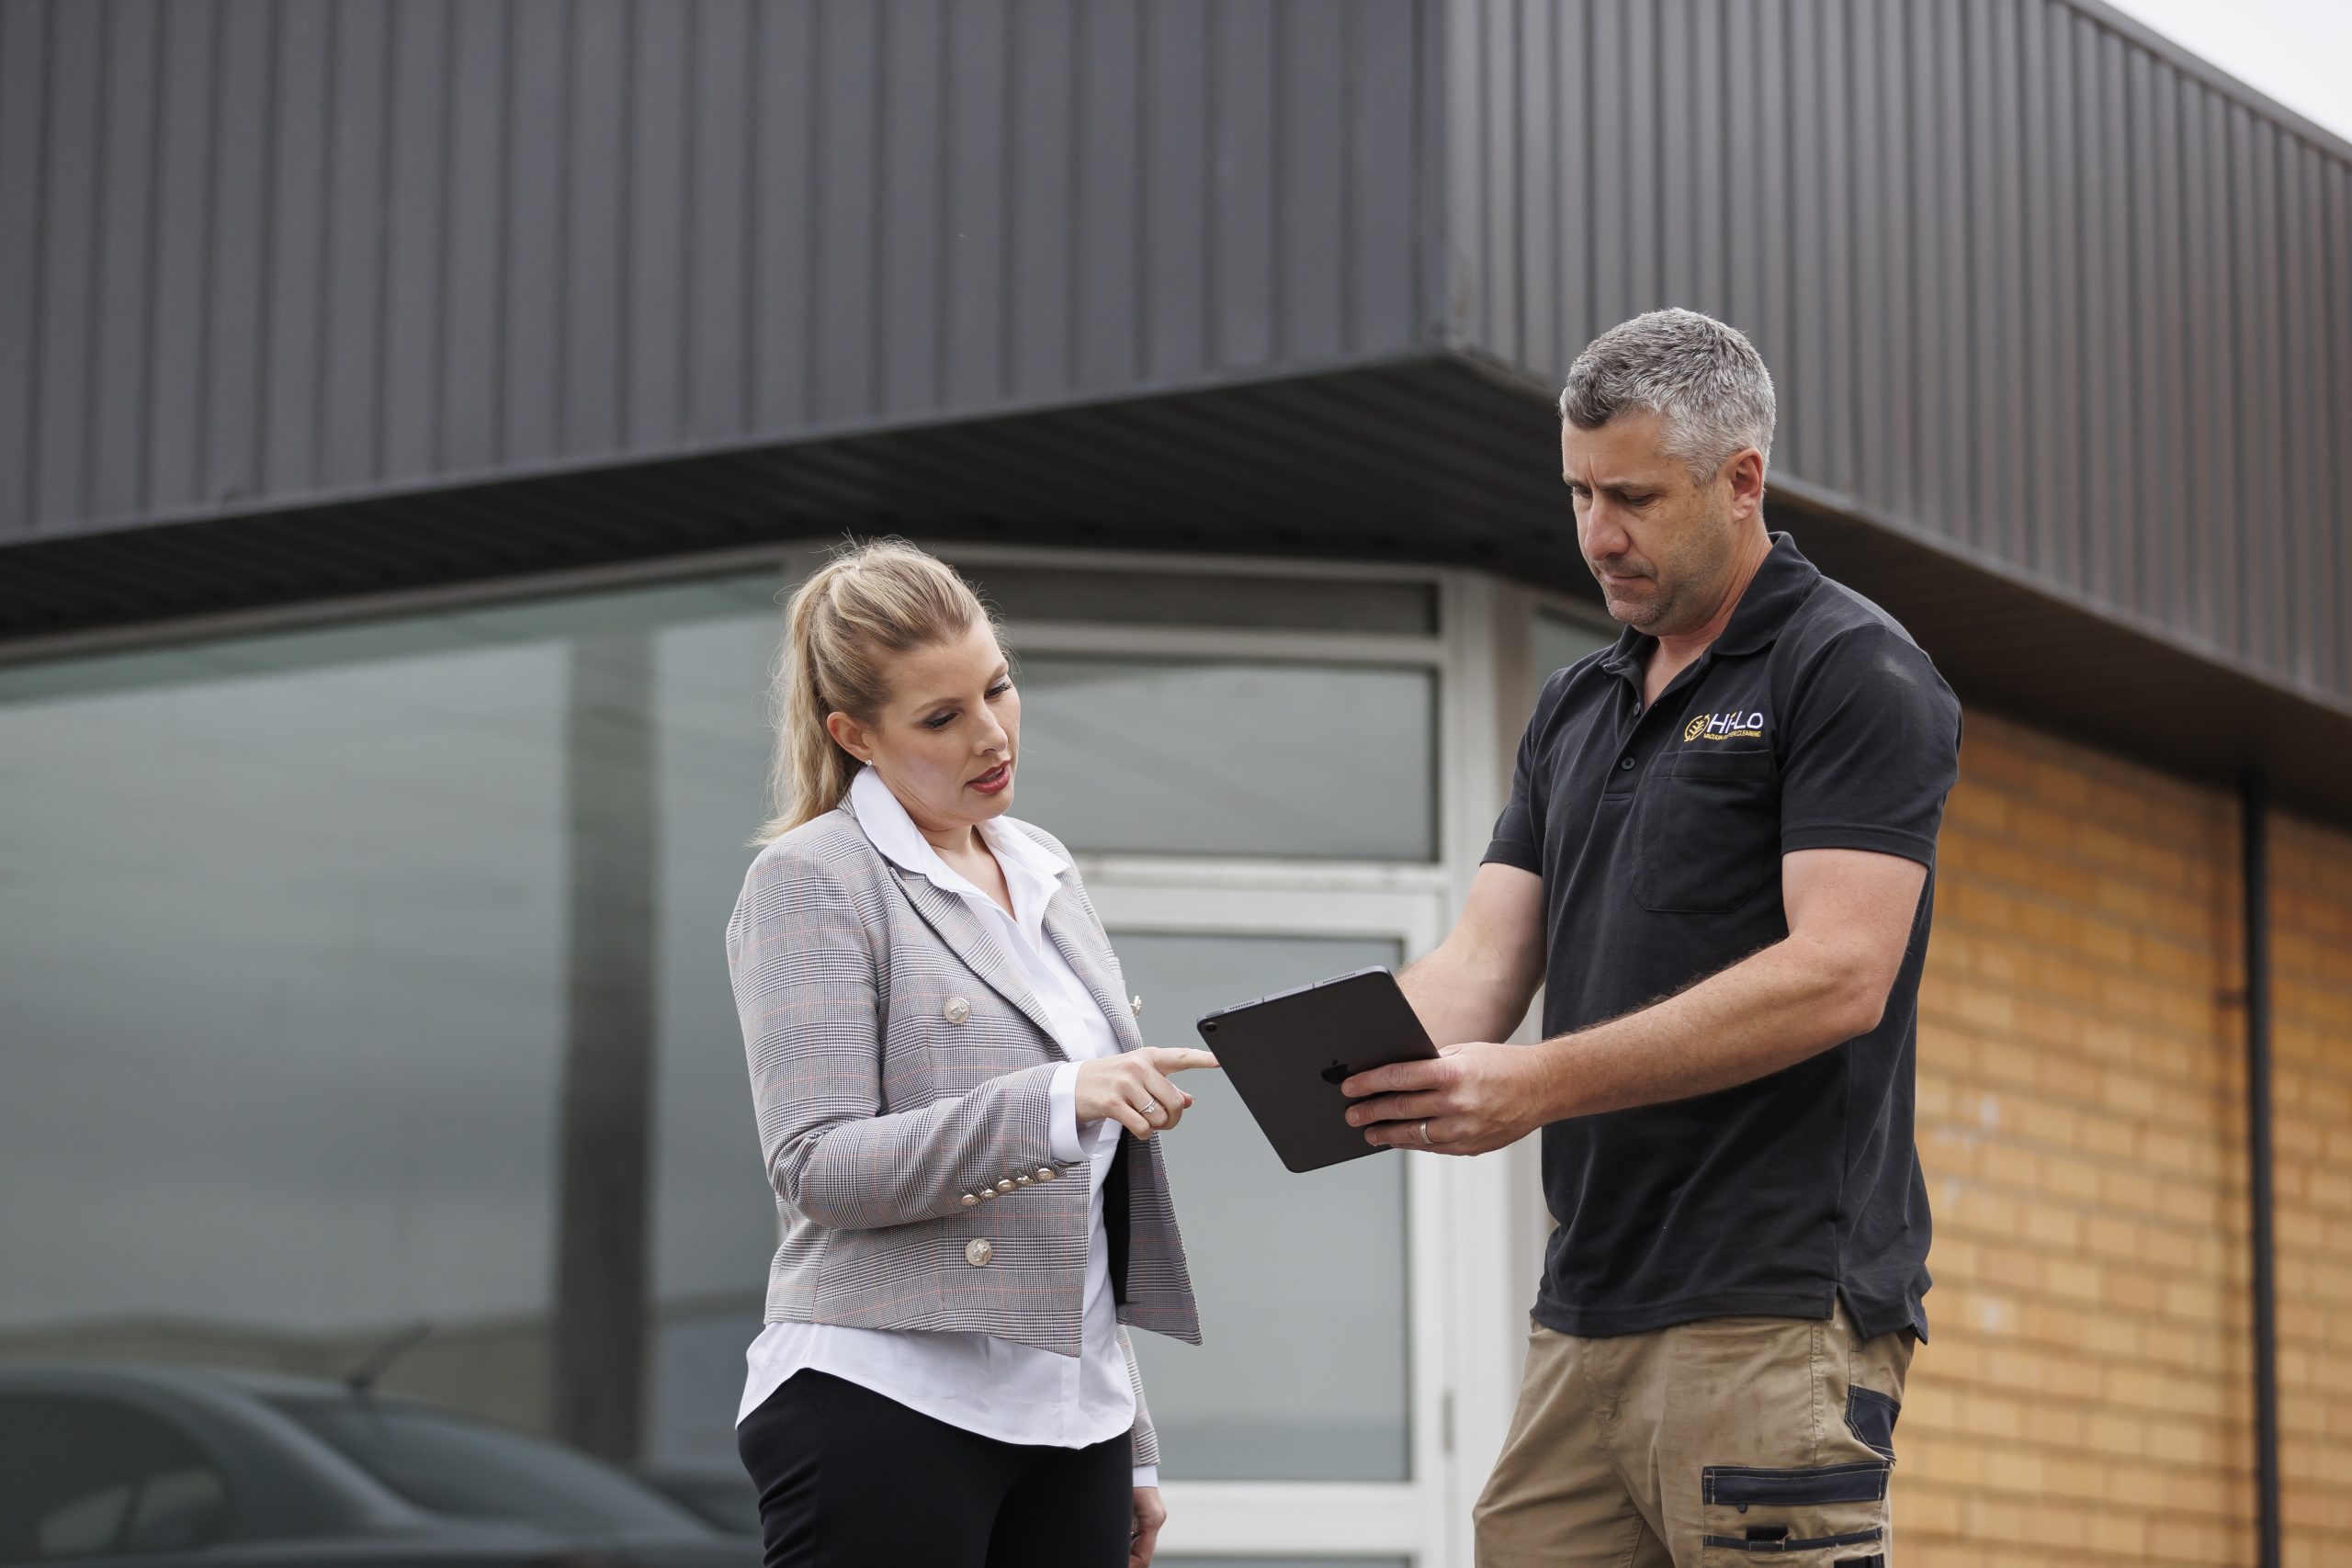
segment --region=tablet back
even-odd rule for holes
[[[1197,1022],[1201,1035],[1283,1162],[1291,1171],[1307,1171],[1378,1152],[1343,1118],[1351,1102],[1338,1086],[1355,1073],[1405,1060],[1434,1058],[1438,1054],[1389,971],[1375,966],[1210,1013]]]

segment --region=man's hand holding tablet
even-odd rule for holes
[[[1479,1043],[1442,1046],[1436,1060],[1401,1062],[1356,1074],[1341,1084],[1342,1092],[1355,1101],[1345,1119],[1371,1145],[1419,1148],[1452,1155],[1477,1155],[1510,1145],[1552,1119],[1548,1111],[1555,1089],[1544,1054],[1513,1044]]]

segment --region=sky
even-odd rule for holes
[[[2219,67],[2337,135],[2352,140],[2352,0],[2109,0],[2109,5],[2188,48]]]

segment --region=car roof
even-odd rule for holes
[[[347,1397],[351,1390],[342,1382],[272,1371],[158,1362],[79,1362],[0,1363],[0,1393],[38,1389],[46,1392],[121,1392],[143,1389],[202,1398]]]

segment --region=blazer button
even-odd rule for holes
[[[1051,1167],[1041,1167],[1035,1171],[1035,1179],[1041,1183],[1053,1181],[1057,1179],[1059,1173]]]
[[[961,1205],[969,1208],[978,1207],[982,1201],[978,1195],[971,1193],[963,1194],[960,1200]]]
[[[980,1200],[987,1201],[995,1199],[998,1195],[996,1190],[991,1187],[982,1187],[976,1196]]]
[[[996,1186],[996,1190],[1000,1193],[1008,1193],[1014,1190],[1014,1182],[1009,1178],[1001,1180]]]
[[[991,1243],[985,1239],[975,1239],[967,1243],[965,1253],[968,1264],[976,1268],[987,1266],[993,1258],[993,1248]]]
[[[970,1005],[967,999],[961,997],[951,997],[946,1000],[943,1011],[947,1021],[959,1025],[965,1023],[970,1015]]]
[[[1033,1178],[1026,1174],[1014,1176],[1013,1179],[1016,1186],[1025,1187],[1032,1184]]]

